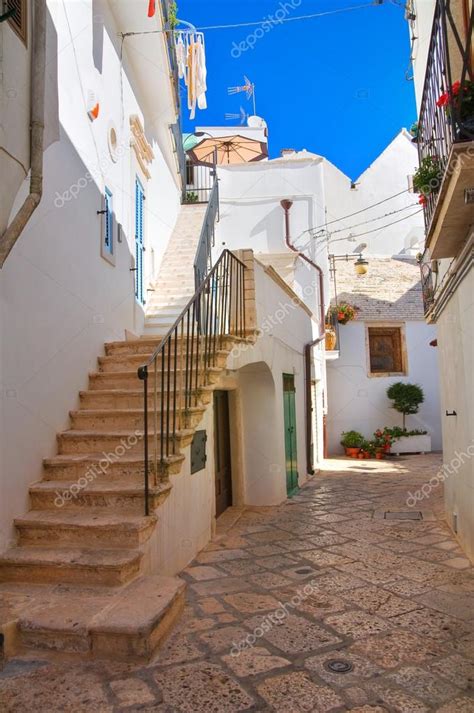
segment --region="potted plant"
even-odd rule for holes
[[[394,427],[388,430],[392,433],[392,446],[391,451],[396,455],[414,453],[425,453],[431,451],[431,437],[426,431],[417,429],[413,430],[409,430],[398,427]]]
[[[364,441],[364,437],[358,432],[353,430],[348,432],[343,432],[340,443],[344,447],[346,455],[350,457],[356,458],[360,451],[362,445]]]
[[[334,328],[331,324],[326,324],[325,329],[325,347],[327,351],[332,351],[336,348],[337,338],[336,332]]]
[[[356,315],[356,308],[346,302],[342,302],[331,307],[331,314],[335,316],[339,324],[346,324],[350,321],[354,320]]]
[[[375,441],[369,441],[367,450],[370,458],[378,457],[377,456],[377,449]]]
[[[400,382],[395,382],[389,386],[386,393],[389,399],[393,401],[392,407],[397,411],[402,414],[403,422],[403,430],[405,427],[406,415],[414,414],[418,413],[420,404],[424,402],[424,396],[422,388],[415,384]]]
[[[474,132],[474,82],[467,79],[463,82],[457,81],[445,92],[439,97],[436,103],[438,107],[443,108],[448,116],[454,116],[454,119],[461,125],[458,129],[458,139],[472,140],[472,135]]]
[[[413,187],[416,192],[421,194],[419,203],[424,204],[428,195],[433,192],[437,192],[440,187],[443,174],[437,157],[429,155],[423,158],[417,170],[413,176]]]

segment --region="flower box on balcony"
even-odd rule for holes
[[[401,437],[395,441],[391,447],[391,453],[396,455],[414,453],[422,453],[420,454],[431,452],[431,437],[428,433],[423,435],[409,436]]]

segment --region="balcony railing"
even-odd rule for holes
[[[419,264],[420,268],[422,295],[425,316],[428,313],[435,300],[435,289],[433,277],[433,272],[430,259],[425,254],[421,259]]]
[[[418,125],[418,143],[420,166],[426,158],[434,158],[438,163],[441,177],[427,194],[424,206],[426,228],[428,233],[437,206],[439,193],[443,180],[450,168],[450,161],[454,144],[474,140],[474,117],[472,111],[473,100],[472,96],[473,88],[467,85],[473,81],[472,52],[472,37],[474,29],[474,8],[466,19],[464,28],[463,22],[453,16],[451,0],[437,0],[428,57],[425,81]]]

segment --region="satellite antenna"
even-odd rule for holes
[[[255,116],[256,112],[255,85],[255,84],[251,82],[249,78],[244,75],[244,84],[240,86],[228,87],[228,94],[233,95],[238,93],[245,92],[247,100],[253,99],[253,113]]]
[[[240,113],[226,113],[225,115],[225,119],[228,120],[240,120],[240,124],[241,126],[245,125],[249,117],[249,115],[242,106],[241,108],[240,106]]]

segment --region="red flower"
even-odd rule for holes
[[[452,96],[457,96],[459,93],[461,87],[461,83],[460,81],[456,81],[452,86],[451,89],[451,93],[454,95]]]
[[[421,194],[419,198],[419,204],[421,205],[425,205],[426,203],[426,196],[423,194]]]
[[[449,102],[449,93],[447,92],[441,95],[437,101],[436,104],[438,107],[442,107],[446,106]]]
[[[339,311],[337,315],[338,319],[344,319],[345,317],[345,316],[344,312],[340,311]]]

